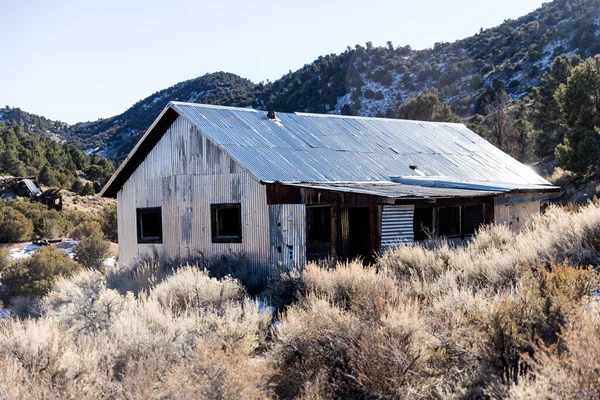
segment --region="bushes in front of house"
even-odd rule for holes
[[[594,202],[579,208],[551,208],[546,215],[539,216],[522,232],[517,235],[500,226],[483,228],[467,247],[450,247],[441,243],[394,248],[369,267],[355,261],[331,266],[309,264],[301,271],[281,270],[267,281],[261,300],[280,305],[274,326],[270,310],[260,309],[241,281],[224,272],[219,278],[202,265],[142,263],[129,270],[83,270],[68,277],[58,278],[45,296],[35,302],[23,297],[13,298],[9,306],[16,314],[33,318],[4,320],[0,325],[0,396],[73,397],[148,398],[413,398],[582,398],[595,395],[600,364],[600,302],[596,294],[600,287],[600,274],[587,264],[597,265],[600,206]],[[218,265],[225,271],[237,271],[232,258]]]
[[[255,350],[266,342],[271,313],[262,311],[244,295],[238,282],[231,280],[221,281],[208,277],[206,273],[184,266],[137,298],[130,293],[123,294],[108,287],[105,275],[98,271],[85,270],[69,278],[61,278],[37,306],[40,317],[36,319],[14,319],[0,325],[0,396],[127,398],[217,398],[228,399],[270,397],[270,377],[274,374],[269,363],[252,360]],[[201,294],[205,283],[211,285],[208,294]],[[193,300],[196,295],[202,296],[200,303]]]

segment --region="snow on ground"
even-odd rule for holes
[[[42,247],[40,246],[31,244],[24,247],[14,248],[10,250],[9,256],[13,259],[15,260],[27,258],[33,255],[33,253],[38,249]]]
[[[109,267],[114,267],[117,263],[116,258],[114,257],[109,257],[103,261],[103,265]]]
[[[91,148],[84,151],[86,155],[90,155],[98,151],[99,149],[100,151],[100,147],[94,147],[96,148]]]
[[[42,247],[34,244],[30,244],[25,246],[21,247],[12,248],[9,253],[9,256],[14,260],[24,259],[32,256],[36,251]],[[74,240],[68,240],[51,245],[61,250],[66,254],[72,259],[74,258],[74,254],[73,250],[74,246],[78,244],[78,241]]]
[[[271,306],[266,306],[264,302],[265,301],[257,300],[253,302],[256,304],[256,305],[260,313],[268,313],[273,314],[275,311],[275,307]]]

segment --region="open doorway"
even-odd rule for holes
[[[329,204],[322,206],[307,206],[306,213],[307,225],[307,245],[306,249],[307,255],[307,261],[316,261],[328,258],[331,254],[331,250],[332,246],[331,241],[331,212]]]
[[[370,263],[374,261],[374,252],[372,247],[371,234],[371,228],[370,207],[352,207],[348,209],[348,243],[349,247],[348,256],[351,260],[357,257],[361,257],[365,263]]]

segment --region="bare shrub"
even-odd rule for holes
[[[310,296],[303,306],[291,306],[286,312],[281,323],[276,330],[276,341],[272,354],[275,364],[281,372],[278,388],[279,394],[285,397],[292,397],[300,393],[304,385],[323,374],[327,377],[327,385],[330,391],[327,395],[332,395],[337,392],[347,393],[345,388],[354,386],[351,379],[348,375],[348,350],[353,340],[358,337],[359,321],[357,317],[337,306],[333,306],[326,300]]]
[[[129,399],[161,398],[182,399],[198,398],[205,399],[263,399],[272,398],[272,390],[269,383],[270,378],[274,371],[264,360],[251,360],[246,353],[238,348],[235,342],[209,341],[203,341],[190,356],[164,368],[164,361],[155,359],[145,359],[130,365],[124,375],[123,384],[123,389]]]
[[[425,321],[417,303],[408,303],[386,309],[379,323],[362,319],[352,312],[310,293],[302,304],[289,307],[275,333],[275,342],[271,355],[280,372],[278,391],[280,396],[291,397],[298,395],[344,398],[384,398],[423,397],[432,396],[441,380],[431,376],[427,371],[439,360],[440,356],[434,349],[440,345],[439,341],[427,331]]]
[[[525,380],[509,390],[510,398],[515,399],[528,397],[533,399],[550,398],[571,399],[600,398],[600,387],[598,383],[598,372],[600,368],[600,333],[598,326],[586,312],[580,312],[573,324],[569,325],[561,335],[561,341],[559,345],[546,346],[542,345],[536,346],[535,354],[525,358],[532,371],[533,379]]]
[[[522,285],[515,292],[503,295],[482,317],[484,321],[479,329],[482,334],[481,347],[482,367],[486,373],[496,376],[505,383],[518,383],[520,378],[529,368],[522,358],[523,355],[533,355],[535,350],[534,344],[537,340],[549,346],[556,343],[560,329],[573,319],[574,314],[581,306],[583,300],[589,297],[598,287],[598,274],[590,269],[577,269],[564,264],[552,264],[549,269],[541,269],[522,281]]]
[[[335,269],[322,268],[314,264],[307,265],[303,275],[308,291],[321,298],[328,298],[341,307],[352,311],[361,318],[378,321],[388,307],[399,304],[401,300],[395,278],[384,271],[378,271],[372,267],[364,267],[359,260],[338,265]]]
[[[173,273],[169,278],[155,286],[152,290],[150,296],[165,307],[169,307],[175,312],[182,312],[192,309],[223,309],[228,302],[240,300],[244,297],[244,290],[237,280],[227,277],[220,280],[214,278],[210,278],[206,270],[202,270],[194,266],[186,265]]]
[[[101,273],[91,270],[86,270],[69,279],[62,278],[56,282],[51,292],[44,298],[42,305],[45,315],[50,317],[54,317],[56,321],[74,331],[79,335],[93,334],[101,330],[106,330],[126,307],[127,298],[122,297],[118,292],[106,288],[104,277]]]
[[[197,258],[192,261],[208,271],[210,277],[221,279],[229,276],[239,281],[250,295],[255,295],[264,290],[265,284],[265,279],[255,272],[248,261],[246,254],[242,253],[232,253],[224,254],[208,257],[202,254]]]
[[[40,237],[47,239],[55,239],[60,237],[63,235],[64,231],[63,232],[64,223],[55,218],[49,218],[47,217],[43,219],[43,223],[42,228],[40,232]]]
[[[279,309],[283,309],[292,304],[298,301],[306,295],[307,289],[302,273],[298,269],[276,268],[268,278],[266,286],[262,296],[268,300],[268,302]]]

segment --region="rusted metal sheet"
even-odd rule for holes
[[[400,244],[401,243],[412,243],[414,240],[413,221],[414,211],[414,206],[410,205],[384,205],[382,211],[381,234],[381,249],[383,250],[387,247]]]
[[[500,199],[496,199],[494,206],[494,222],[500,224],[506,224],[515,232],[519,232],[529,222],[532,217],[540,212],[541,202],[537,201],[526,202],[515,204],[506,204]]]

